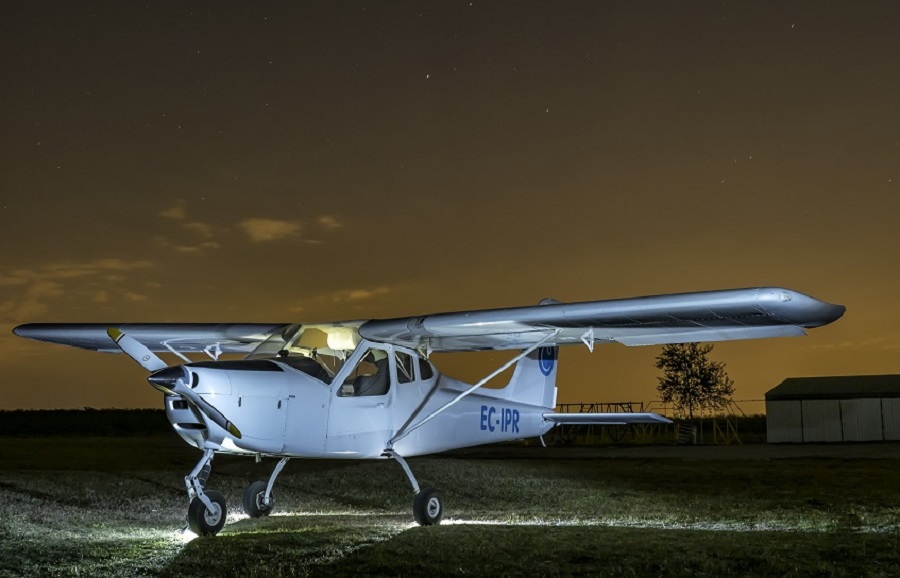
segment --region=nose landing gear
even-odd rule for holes
[[[227,516],[226,500],[221,493],[211,490],[206,492],[204,488],[211,471],[211,464],[214,454],[213,450],[206,450],[198,463],[189,475],[185,477],[185,482],[189,499],[187,518],[188,525],[193,532],[200,536],[212,536],[218,533],[224,526]]]
[[[199,536],[212,536],[218,533],[223,527],[225,523],[227,514],[226,502],[224,496],[219,492],[212,490],[205,493],[205,495],[211,503],[211,507],[207,506],[202,500],[196,497],[191,500],[188,511],[188,523],[191,530]]]

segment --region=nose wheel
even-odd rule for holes
[[[211,464],[214,454],[213,450],[207,449],[204,453],[197,465],[185,479],[185,483],[189,499],[189,504],[187,518],[189,528],[196,534],[200,536],[212,536],[218,533],[224,526],[227,516],[226,500],[221,493],[212,490],[206,491],[204,487],[211,472]]]
[[[213,490],[205,491],[205,495],[211,503],[211,508],[207,506],[200,497],[194,497],[189,504],[188,513],[188,525],[193,532],[200,536],[211,536],[217,534],[224,526],[227,515],[226,501],[222,494]]]

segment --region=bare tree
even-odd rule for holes
[[[711,361],[707,356],[714,347],[710,344],[686,343],[665,345],[656,359],[655,367],[663,371],[663,375],[658,378],[659,383],[657,387],[663,402],[671,403],[680,411],[687,414],[693,419],[695,409],[721,410],[730,403],[734,390],[733,381],[727,375],[724,362]]]

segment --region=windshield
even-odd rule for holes
[[[342,323],[340,324],[296,324],[288,326],[284,331],[271,336],[254,350],[246,359],[267,358],[284,359],[285,363],[328,383],[341,368],[348,357],[355,349],[360,340],[358,329],[360,323]],[[313,360],[318,367],[315,367],[305,360]]]

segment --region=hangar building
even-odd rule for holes
[[[852,376],[789,378],[765,394],[767,430],[768,443],[850,442],[900,440],[900,375],[864,375]]]

